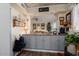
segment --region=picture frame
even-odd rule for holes
[[[13,17],[13,27],[25,27],[26,25],[25,20],[18,20],[18,18],[17,17]]]
[[[41,29],[44,30],[45,28],[45,24],[43,23],[41,23]]]
[[[33,29],[36,29],[36,24],[34,22],[33,27]]]
[[[64,17],[59,17],[60,23],[60,25],[64,25]]]
[[[19,27],[19,21],[17,19],[13,19],[13,27]]]
[[[41,24],[37,24],[38,28],[40,25]]]
[[[70,12],[66,14],[66,20],[67,24],[70,24],[71,26],[71,12]]]

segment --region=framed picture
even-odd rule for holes
[[[18,18],[14,18],[13,21],[13,27],[25,27],[26,25],[25,20],[22,21],[17,19]]]
[[[33,24],[33,29],[36,29],[36,24]]]
[[[70,12],[66,14],[66,22],[69,24],[71,24],[71,12]]]
[[[17,19],[13,19],[13,27],[19,27],[19,21]]]
[[[41,29],[45,29],[45,24],[43,22],[41,25]]]
[[[37,27],[41,26],[39,25],[41,24],[37,24]]]
[[[59,17],[60,23],[60,25],[64,25],[64,17]]]

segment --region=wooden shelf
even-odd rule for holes
[[[25,20],[21,20],[13,19],[13,27],[25,27],[26,23],[25,24]]]

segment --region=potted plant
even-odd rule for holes
[[[72,34],[67,34],[66,39],[66,46],[71,49],[68,50],[72,51],[70,50],[75,50],[71,52],[74,54],[76,54],[77,48],[78,45],[79,47],[79,33],[76,33]],[[73,48],[70,48],[71,47]]]
[[[50,32],[51,32],[51,24],[52,23],[48,22],[47,27],[47,31]]]
[[[77,40],[75,40],[77,48],[79,49],[79,32],[77,32],[78,33],[75,33],[76,38],[75,39]]]

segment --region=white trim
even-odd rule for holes
[[[57,53],[64,53],[64,51],[57,51],[49,50],[45,50],[33,49],[25,49],[23,50],[34,51],[42,52],[46,52]]]

